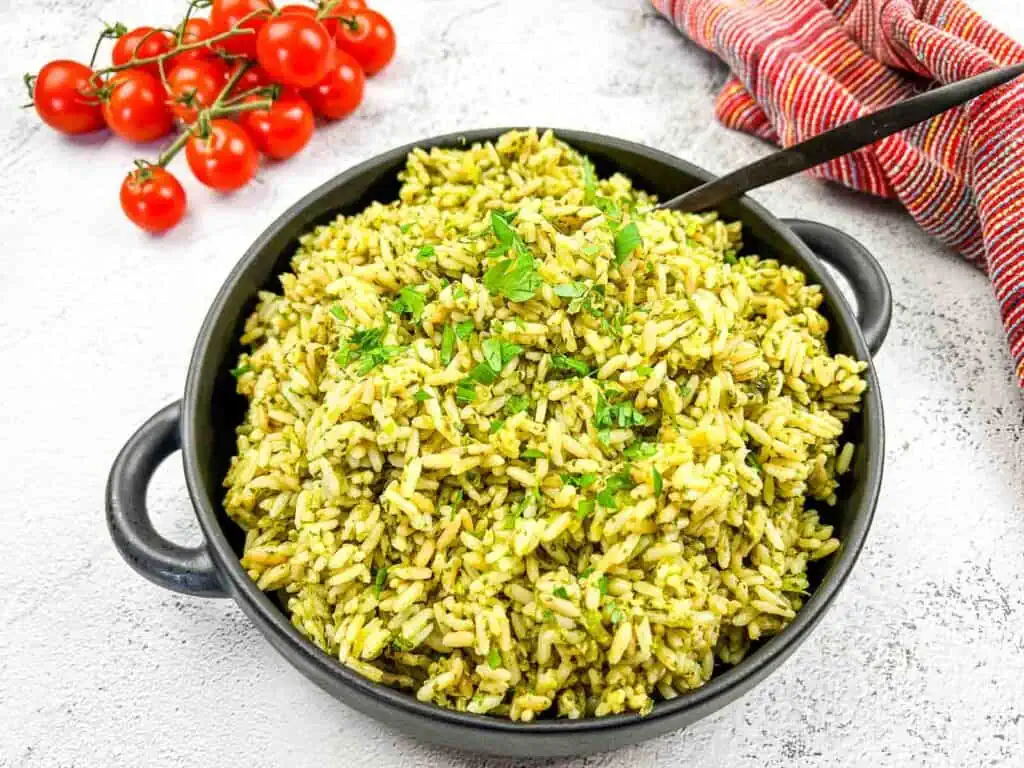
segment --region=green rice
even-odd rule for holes
[[[460,150],[412,151],[397,202],[373,205],[304,236],[278,293],[263,292],[243,334],[237,388],[249,404],[226,483],[226,512],[248,532],[242,564],[261,589],[280,593],[296,628],[320,648],[366,677],[444,707],[528,721],[546,714],[571,718],[641,711],[707,683],[717,662],[736,664],[756,640],[777,633],[793,619],[808,593],[807,562],[832,555],[840,544],[817,511],[835,503],[837,476],[851,466],[853,446],[840,438],[865,389],[862,362],[828,352],[820,292],[800,271],[741,252],[741,227],[712,215],[650,211],[653,200],[620,175],[599,181],[584,158],[550,134],[523,131]]]

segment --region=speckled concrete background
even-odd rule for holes
[[[648,143],[722,172],[763,154],[764,145],[715,125],[710,107],[724,70],[630,0],[377,0],[399,29],[400,57],[372,86],[358,117],[319,133],[301,159],[262,171],[258,185],[219,201],[191,183],[192,215],[174,234],[156,241],[137,234],[120,216],[115,192],[135,150],[102,138],[73,145],[9,106],[21,102],[20,73],[54,57],[86,55],[97,20],[169,21],[181,2],[112,0],[0,0],[0,171],[0,308],[0,541],[0,584],[0,765],[33,767],[200,766],[484,766],[487,760],[423,746],[355,713],[306,682],[271,650],[232,603],[175,596],[138,579],[116,555],[105,531],[101,501],[107,469],[120,445],[144,418],[181,394],[189,351],[208,303],[240,253],[262,227],[305,191],[354,163],[395,145],[440,132],[499,124],[547,124],[600,131]],[[1011,376],[994,302],[985,279],[917,230],[896,207],[799,178],[756,195],[777,213],[834,222],[864,242],[885,264],[897,296],[893,330],[877,361],[889,428],[886,480],[875,526],[857,570],[827,619],[787,665],[751,694],[694,728],[621,752],[561,763],[565,768],[698,765],[704,768],[835,765],[880,766],[1020,766],[1024,757],[1024,408]],[[172,459],[159,472],[150,495],[161,529],[181,541],[197,540],[178,462]],[[1020,39],[1024,23],[1017,1],[975,0],[978,8]]]

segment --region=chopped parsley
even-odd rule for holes
[[[453,325],[447,324],[444,328],[442,336],[441,357],[442,365],[446,366],[450,363],[454,356],[456,339],[456,330]]]
[[[586,579],[596,570],[592,567],[588,567],[580,573],[578,578],[582,580]]]
[[[387,567],[382,567],[376,570],[373,587],[375,596],[379,597],[386,585],[388,575],[388,571]]]
[[[411,223],[405,223],[400,225],[400,231],[404,234],[408,232],[412,225]]]
[[[619,491],[632,489],[635,485],[628,471],[622,471],[608,478],[602,491],[597,494],[597,502],[600,506],[613,509],[618,509],[616,495]]]
[[[505,365],[522,352],[522,347],[493,337],[484,341],[482,345],[483,361],[479,363],[469,372],[468,379],[486,385],[492,384],[497,378]]]
[[[427,261],[435,256],[435,247],[432,245],[423,245],[418,251],[415,258],[419,261]]]
[[[611,613],[610,618],[612,625],[616,625],[620,623],[624,618],[623,614],[616,604],[613,603],[613,605]]]
[[[488,430],[489,434],[494,434],[501,430],[504,425],[505,421],[503,420],[492,420],[489,425]]]
[[[347,318],[347,314],[343,308],[337,304],[332,306],[329,310],[330,314],[334,317],[340,322],[344,322]]]
[[[587,473],[579,475],[575,475],[564,473],[561,476],[562,482],[568,485],[582,489],[589,487],[597,481],[597,477],[595,473]]]
[[[569,371],[572,375],[582,377],[588,376],[591,372],[590,366],[586,363],[578,359],[561,354],[552,355],[552,367],[556,370]]]
[[[515,259],[503,259],[485,272],[483,279],[484,285],[492,295],[500,295],[515,303],[524,302],[534,298],[542,283],[534,257],[527,251],[518,254]]]
[[[609,584],[608,579],[606,575],[602,575],[598,581],[598,587],[600,595],[604,596],[608,594],[608,588]]]
[[[474,381],[468,377],[459,381],[456,388],[456,398],[457,402],[468,403],[476,401],[476,385]]]
[[[546,454],[539,450],[535,449],[527,449],[521,453],[520,458],[530,460],[534,460],[538,459],[547,458]]]
[[[569,283],[560,284],[553,287],[554,292],[558,297],[572,299],[581,298],[587,294],[589,287],[584,283],[578,281],[574,281]]]
[[[738,264],[738,261],[735,249],[730,249],[724,252],[723,259],[724,263],[732,265]]]
[[[399,652],[406,652],[412,649],[412,643],[403,636],[401,635],[397,635],[392,640],[392,647]]]
[[[591,256],[596,255],[600,250],[600,245],[596,244],[590,244],[583,247],[581,251],[584,255]]]
[[[418,402],[422,402],[433,398],[434,396],[429,392],[420,388],[414,395],[414,400]]]
[[[645,377],[649,377],[653,372],[653,367],[646,365],[641,365],[636,368],[636,373],[640,376]]]
[[[421,320],[426,302],[426,297],[415,288],[410,286],[405,286],[399,292],[398,297],[391,305],[391,310],[399,314],[408,314],[412,316],[413,321],[417,323]]]
[[[655,444],[641,441],[635,441],[625,449],[623,454],[626,458],[633,459],[643,459],[653,457],[657,451],[657,447]]]
[[[510,416],[525,411],[530,407],[530,399],[524,395],[517,394],[509,397],[504,407],[505,413]]]
[[[636,426],[643,426],[646,422],[646,417],[628,401],[612,404],[608,403],[603,393],[599,393],[594,419],[595,426],[599,429],[616,427],[625,428]]]
[[[595,501],[592,499],[584,499],[579,502],[576,515],[577,519],[584,520],[595,511]]]
[[[501,659],[500,654],[497,648],[492,648],[488,654],[487,659],[488,666],[492,669],[495,669],[499,667],[501,663]]]
[[[244,363],[235,368],[230,371],[231,375],[237,379],[251,370],[251,366],[247,363]]]
[[[383,345],[382,342],[387,330],[386,326],[380,328],[362,329],[354,331],[346,344],[336,355],[335,359],[338,364],[344,366],[356,360],[362,360],[358,373],[364,375],[374,368],[386,362],[401,352],[403,348],[398,346]]]
[[[655,496],[660,496],[663,489],[663,480],[662,476],[656,467],[652,467],[652,472],[653,488]]]
[[[584,205],[593,205],[597,197],[597,180],[595,170],[593,165],[589,158],[583,156]]]
[[[631,222],[615,232],[615,241],[614,239],[615,253],[614,262],[616,266],[621,266],[637,248],[641,246],[642,240],[636,222]]]
[[[455,331],[456,337],[460,340],[466,340],[471,334],[474,327],[472,319],[458,322],[455,326]]]
[[[558,586],[553,591],[553,595],[559,598],[569,600],[569,594],[564,586]]]

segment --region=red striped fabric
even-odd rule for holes
[[[726,125],[786,147],[847,121],[903,99],[934,84],[957,81],[994,68],[1024,61],[1024,48],[986,22],[960,0],[651,0],[655,8],[698,44],[718,54],[734,73],[717,99],[716,115]],[[813,169],[812,174],[878,196],[897,198],[923,228],[989,274],[1001,311],[1019,384],[1024,388],[1024,82],[1024,77],[920,126],[881,141],[870,148]]]

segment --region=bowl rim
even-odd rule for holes
[[[202,531],[224,586],[254,624],[293,665],[315,680],[333,679],[357,693],[412,716],[483,733],[500,734],[568,735],[627,728],[711,706],[716,698],[728,702],[775,669],[808,635],[829,608],[857,562],[872,522],[880,493],[884,456],[884,427],[882,405],[873,362],[856,317],[823,263],[786,225],[759,204],[746,197],[738,201],[739,210],[772,229],[788,247],[819,268],[815,278],[835,316],[852,337],[857,359],[867,362],[869,385],[862,406],[866,421],[864,442],[869,450],[864,498],[827,574],[788,627],[733,666],[712,677],[705,685],[667,701],[658,701],[649,714],[627,713],[577,719],[545,719],[528,723],[452,710],[416,699],[413,695],[363,677],[301,635],[271,598],[259,589],[242,567],[219,522],[215,511],[221,502],[207,496],[196,456],[198,393],[201,382],[217,373],[204,365],[213,331],[242,278],[277,234],[313,205],[369,170],[393,164],[416,148],[468,146],[523,127],[498,127],[453,132],[420,139],[386,151],[349,168],[310,191],[272,222],[255,240],[222,283],[204,319],[189,363],[181,419],[182,452],[187,487]],[[663,166],[706,180],[713,177],[708,171],[664,151],[623,139],[580,130],[536,127],[537,132],[549,130],[568,144],[589,143],[640,156]]]

